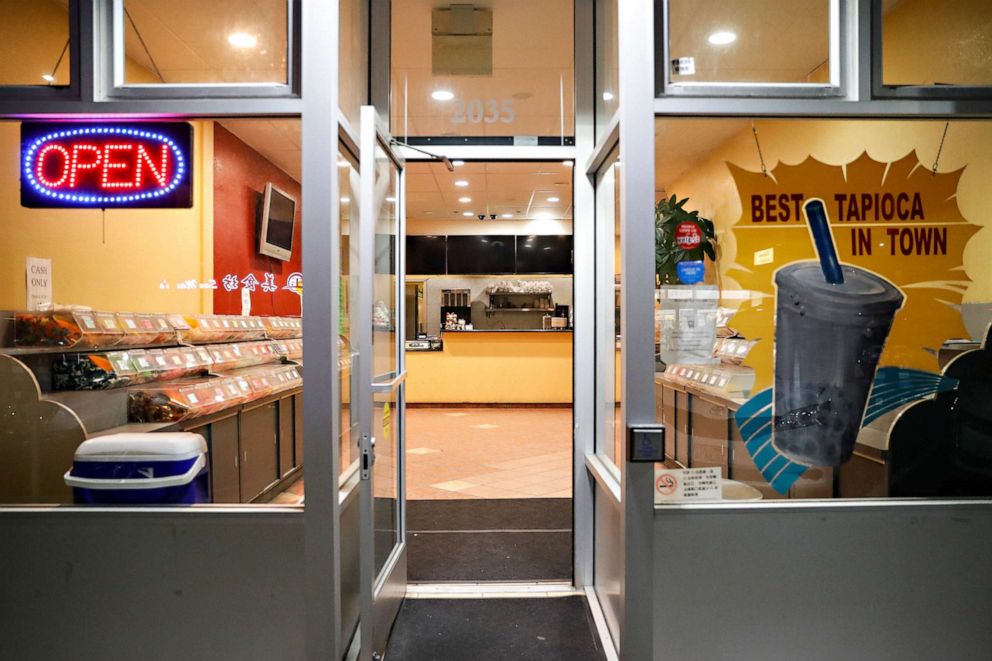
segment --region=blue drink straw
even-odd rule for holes
[[[845,281],[833,240],[825,207],[823,200],[816,198],[810,198],[803,204],[803,211],[811,232],[824,276],[827,282],[833,284],[841,284]]]

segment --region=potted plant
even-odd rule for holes
[[[700,217],[698,211],[688,211],[683,207],[688,201],[688,197],[678,202],[675,195],[658,201],[656,208],[655,226],[656,254],[656,275],[660,285],[695,284],[702,281],[704,270],[704,256],[715,262],[716,258],[716,241],[714,224],[711,220]]]

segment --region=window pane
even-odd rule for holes
[[[177,0],[167,3],[150,0],[124,0],[125,84],[267,83],[286,84],[288,79],[287,0],[212,0],[208,3],[197,0]]]
[[[341,0],[339,7],[340,16],[339,71],[339,107],[353,129],[357,133],[360,122],[360,107],[368,102],[369,63],[368,58],[368,3],[362,0]]]
[[[828,83],[830,79],[829,45],[830,29],[830,0],[750,0],[746,2],[726,2],[722,0],[669,0],[669,47],[671,80],[676,83],[711,82],[740,83]]]
[[[597,309],[597,370],[601,373],[597,378],[598,433],[597,438],[597,450],[615,464],[619,464],[623,434],[621,414],[622,397],[621,323],[622,313],[620,291],[622,279],[621,268],[621,254],[619,177],[617,153],[613,153],[600,175],[597,185],[596,201]]]
[[[239,119],[161,122],[97,121],[0,123],[0,152],[8,166],[0,182],[0,214],[4,219],[0,259],[0,503],[109,504],[300,502],[302,465],[302,281],[299,119]],[[176,478],[174,487],[142,489],[113,481]],[[199,439],[164,437],[170,432],[193,432]]]
[[[0,0],[0,86],[13,85],[68,85],[70,81],[69,38],[69,15],[66,7],[56,2],[25,2],[21,0]]]
[[[392,60],[391,129],[394,136],[439,137],[467,136],[488,138],[518,136],[561,138],[574,135],[574,101],[573,10],[571,0],[497,0],[484,6],[455,5],[441,6],[426,0],[408,0],[392,3]]]
[[[991,496],[992,488],[992,398],[986,395],[992,366],[989,337],[992,320],[992,268],[987,257],[992,246],[981,226],[992,210],[992,196],[986,183],[992,174],[992,121],[757,119],[757,146],[750,119],[669,119],[656,121],[656,270],[658,278],[656,396],[659,417],[668,432],[668,469],[713,469],[726,499],[923,497]],[[685,484],[686,474],[676,474],[672,485]]]
[[[341,196],[340,201],[340,282],[339,297],[340,315],[338,324],[339,344],[340,419],[342,436],[340,441],[341,471],[345,472],[358,458],[358,410],[351,407],[352,393],[358,393],[358,372],[352,369],[358,356],[357,324],[359,319],[353,307],[358,299],[359,258],[358,233],[358,217],[360,184],[357,163],[340,151],[338,157],[338,167]]]
[[[618,52],[618,9],[617,0],[597,0],[595,10],[596,54],[596,128],[597,138],[615,113],[619,105]]]
[[[887,85],[960,85],[983,86],[992,84],[992,0],[957,0],[937,3],[924,0],[904,0],[897,2],[889,0],[883,3],[882,38],[883,83]]]

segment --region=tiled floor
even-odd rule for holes
[[[407,409],[407,499],[467,499],[572,497],[572,412],[570,408],[491,408],[414,408]],[[394,464],[388,448],[378,446],[376,495],[382,497],[391,495],[389,475]],[[294,504],[303,501],[303,480],[299,480],[273,499],[272,504]]]
[[[407,409],[407,499],[439,499],[571,497],[572,411],[568,408],[413,408]]]

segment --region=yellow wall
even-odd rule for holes
[[[105,212],[87,209],[29,209],[21,207],[19,181],[20,128],[18,122],[0,122],[0,226],[3,238],[0,242],[0,309],[24,309],[26,302],[25,258],[29,256],[52,259],[54,303],[85,306],[113,311],[208,312],[212,311],[212,290],[179,290],[174,285],[186,279],[209,280],[213,271],[213,151],[212,122],[194,122],[193,188],[195,201],[191,209],[110,209]],[[171,289],[159,288],[163,280],[170,283]]]
[[[746,363],[757,369],[757,388],[771,384],[774,290],[770,275],[755,287],[754,254],[738,252],[743,237],[734,227],[744,212],[728,163],[753,171],[760,171],[760,163],[750,128],[715,149],[703,162],[665,188],[671,193],[691,199],[688,206],[713,219],[718,233],[720,282],[724,290],[749,289],[767,297],[744,304],[730,325],[751,338],[762,338]],[[848,165],[865,151],[876,161],[893,162],[915,151],[927,168],[936,157],[945,122],[925,121],[845,121],[778,120],[757,122],[762,150],[770,171],[779,163],[795,165],[810,157],[832,166]],[[897,281],[907,295],[907,302],[897,319],[882,363],[936,371],[936,360],[925,349],[948,338],[968,336],[960,315],[960,303],[992,302],[992,232],[982,229],[969,238],[964,251],[963,271],[951,271],[966,289],[963,297],[942,283],[931,287],[905,289],[905,283]],[[964,168],[958,184],[956,201],[962,216],[977,227],[992,224],[992,135],[992,122],[952,122],[940,158],[939,172],[945,173]],[[766,230],[768,247],[776,249],[774,268],[812,255],[811,245],[804,254],[793,254],[781,245],[790,229]],[[904,257],[899,263],[899,271],[910,282],[927,279],[912,275],[926,257]],[[733,306],[739,302],[724,298],[724,305]]]
[[[410,352],[406,354],[408,375],[406,388],[407,402],[414,403],[570,403],[572,399],[572,334],[568,332],[458,332],[443,334],[444,348],[441,352]]]

